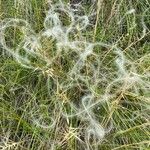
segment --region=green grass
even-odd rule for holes
[[[78,46],[81,50],[72,50],[71,47],[65,47],[60,54],[56,56],[57,52],[57,39],[40,36],[44,31],[44,22],[49,6],[46,0],[0,0],[0,37],[2,40],[2,29],[7,22],[6,18],[22,19],[29,23],[33,31],[28,31],[28,27],[21,28],[25,26],[18,22],[17,27],[9,26],[4,34],[6,43],[14,53],[19,46],[19,55],[25,59],[26,52],[23,48],[23,44],[18,45],[23,39],[31,34],[36,37],[40,37],[35,46],[37,46],[39,41],[41,45],[39,53],[27,54],[30,63],[26,62],[22,59],[18,60],[17,57],[11,55],[4,47],[0,40],[0,139],[0,149],[7,150],[146,150],[150,149],[150,119],[150,56],[150,15],[149,11],[150,7],[150,2],[147,0],[136,0],[132,1],[124,0],[101,0],[93,5],[89,2],[82,3],[86,13],[90,15],[94,10],[98,14],[90,18],[90,25],[87,29],[82,31],[76,30],[73,34],[69,35],[71,41],[79,40],[93,43],[104,42],[107,46],[98,45],[93,48],[92,54],[88,55],[81,70],[79,65],[73,73],[69,74],[72,69],[87,46],[82,43]],[[67,26],[70,22],[70,16],[62,12],[60,20]],[[99,136],[101,126],[105,131],[105,135],[101,139]],[[51,65],[47,65],[48,61],[56,57]],[[119,48],[123,53],[115,52],[115,47]],[[133,9],[136,11],[132,13],[128,11]],[[70,1],[61,0],[66,4]],[[82,27],[81,22],[78,23],[79,27]],[[82,113],[78,115],[73,115],[77,113]],[[92,98],[88,99],[89,94]],[[97,123],[99,127],[96,128]],[[87,108],[93,106],[92,108]]]

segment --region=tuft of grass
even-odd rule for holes
[[[148,0],[123,1],[115,0],[108,1],[100,0],[94,1],[61,0],[57,1],[39,0],[6,0],[8,1],[0,0],[0,106],[0,149],[29,150],[123,150],[148,150],[150,147],[150,122],[149,118],[150,112],[150,45],[149,41],[150,31],[149,15],[150,4]]]

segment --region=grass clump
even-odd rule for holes
[[[150,80],[149,27],[149,9],[150,3],[147,1],[118,1],[114,0],[106,2],[102,0],[94,1],[87,3],[83,1],[62,1],[26,0],[25,2],[18,0],[15,1],[10,0],[6,1],[1,1],[0,18],[0,48],[1,52],[0,67],[0,127],[0,149],[10,149],[25,150],[23,149],[40,150],[84,150],[148,150],[150,142],[149,135]]]

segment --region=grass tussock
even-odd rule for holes
[[[91,150],[148,150],[150,143],[149,136],[150,132],[149,128],[150,124],[149,120],[150,96],[150,56],[149,37],[150,33],[149,14],[150,3],[146,0],[124,1],[115,0],[107,1],[102,0],[94,1],[68,1],[62,0],[56,1],[34,0],[9,0],[5,1],[1,0],[0,5],[0,97],[0,148],[4,150]]]

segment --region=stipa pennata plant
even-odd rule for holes
[[[43,23],[43,29],[38,34],[26,20],[13,18],[5,19],[1,21],[0,28],[0,43],[7,54],[12,56],[24,68],[30,69],[36,73],[40,74],[39,80],[44,80],[43,82],[47,88],[42,91],[42,87],[39,82],[38,87],[40,91],[33,92],[34,88],[29,90],[26,88],[26,97],[29,97],[30,101],[26,102],[26,106],[20,109],[26,113],[22,115],[19,124],[25,124],[30,130],[34,130],[35,137],[41,141],[40,134],[44,133],[44,142],[52,144],[46,144],[46,149],[65,149],[66,144],[69,148],[69,143],[77,143],[75,148],[80,149],[97,149],[110,147],[111,144],[114,144],[112,149],[116,149],[137,147],[141,144],[140,148],[148,147],[149,143],[147,136],[149,121],[147,114],[149,107],[149,91],[150,87],[149,78],[149,70],[141,72],[139,68],[139,63],[133,62],[115,42],[111,44],[99,41],[93,42],[85,36],[86,30],[91,30],[92,22],[90,21],[91,17],[96,16],[96,11],[88,15],[83,7],[79,4],[73,5],[66,4],[61,1],[55,4],[50,4],[50,8],[47,13]],[[18,29],[21,35],[20,39],[16,44],[7,38],[7,32],[9,28]],[[135,15],[136,10],[132,8],[126,11],[122,18],[117,21],[117,25],[121,26],[127,15]],[[148,30],[142,17],[142,34],[140,39],[146,36]],[[132,136],[128,132],[136,130],[144,135],[144,139],[137,139],[134,131]],[[47,90],[49,95],[43,98],[38,97]],[[140,58],[138,61],[143,64],[144,58]],[[145,58],[149,59],[149,54],[146,54]],[[28,121],[22,123],[22,118]],[[145,115],[142,111],[146,111]]]

